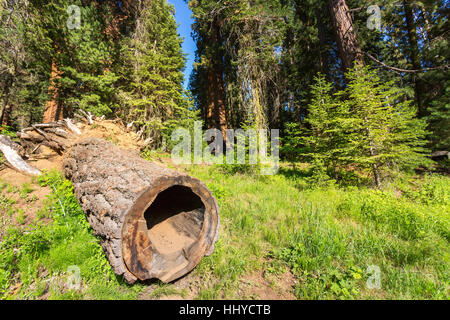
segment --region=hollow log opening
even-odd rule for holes
[[[208,189],[199,181],[188,176],[176,176],[174,177],[163,177],[154,183],[154,187],[150,187],[138,197],[127,214],[122,232],[122,249],[124,261],[129,271],[140,280],[156,278],[164,282],[169,282],[178,278],[193,269],[204,255],[212,252],[214,242],[216,241],[218,224],[218,208],[215,200]]]
[[[88,138],[76,142],[65,155],[64,164],[65,175],[73,182],[75,194],[95,234],[99,236],[104,251],[115,273],[124,277],[127,282],[132,283],[136,281],[156,278],[164,282],[170,282],[190,272],[199,262],[203,256],[211,254],[218,237],[219,221],[219,208],[216,200],[204,183],[185,174],[168,169],[147,161],[130,151],[121,149],[106,141],[94,138]]]
[[[169,188],[159,193],[156,198],[144,214],[147,226],[149,239],[157,251],[162,254],[168,255],[180,253],[184,250],[186,251],[190,246],[198,240],[203,224],[205,207],[200,198],[188,187],[177,185]]]

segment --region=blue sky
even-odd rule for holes
[[[178,26],[178,32],[181,37],[184,38],[182,48],[184,53],[187,54],[187,59],[186,68],[184,72],[185,77],[184,86],[186,88],[188,84],[190,74],[192,70],[195,56],[195,51],[196,47],[194,42],[191,36],[191,24],[193,23],[193,19],[191,17],[192,13],[188,7],[187,3],[183,0],[168,0],[169,3],[174,5],[175,9],[175,16]]]

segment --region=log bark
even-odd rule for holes
[[[89,138],[75,144],[64,156],[64,170],[66,177],[72,181],[75,193],[96,235],[100,236],[102,246],[115,273],[124,277],[127,282],[132,283],[138,279],[143,280],[157,278],[164,282],[169,282],[183,276],[194,268],[203,256],[212,253],[214,244],[218,237],[219,217],[219,209],[216,201],[212,194],[202,182],[187,175],[176,172],[149,162],[139,157],[138,153],[121,149],[106,141],[94,138]]]

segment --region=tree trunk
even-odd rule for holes
[[[207,128],[214,128],[215,126],[214,111],[215,113],[215,96],[214,75],[214,71],[212,66],[209,66],[207,70],[207,108],[205,112],[205,123]]]
[[[363,65],[364,61],[360,49],[356,34],[354,30],[348,7],[345,0],[328,0],[328,5],[332,20],[340,56],[342,61],[343,71],[346,72],[354,66],[354,62],[358,62]]]
[[[418,70],[422,69],[419,53],[419,49],[417,37],[417,33],[416,26],[414,21],[413,8],[413,4],[404,0],[403,4],[405,12],[405,17],[408,35],[409,43],[409,54],[413,69]],[[423,98],[423,86],[420,79],[420,75],[414,75],[414,85],[416,102],[418,107],[418,116],[422,117],[426,115],[426,110],[425,110],[422,102]]]
[[[326,49],[327,45],[327,41],[326,32],[325,26],[323,22],[321,10],[317,8],[315,10],[316,20],[317,18],[318,33],[320,50],[319,63],[320,72],[326,75],[328,75],[328,69],[329,71],[328,62],[328,53]]]
[[[95,234],[100,236],[102,246],[115,273],[124,277],[130,284],[138,279],[142,280],[157,278],[164,282],[169,282],[184,275],[193,269],[204,255],[211,253],[218,236],[219,210],[216,200],[203,183],[198,180],[144,160],[136,153],[120,149],[108,142],[94,138],[89,138],[74,145],[65,156],[64,163],[65,174],[73,182],[75,194],[80,203]]]
[[[207,77],[208,81],[208,108],[206,112],[207,124],[210,128],[213,127],[221,131],[223,137],[223,141],[226,141],[226,135],[227,123],[225,103],[225,91],[223,79],[223,73],[222,56],[218,48],[220,47],[222,42],[220,32],[220,21],[213,20],[211,27],[212,31],[211,39],[214,50],[213,58],[211,59]]]
[[[58,69],[54,60],[52,60],[52,68],[49,86],[48,91],[50,96],[50,100],[46,102],[43,119],[43,123],[47,123],[63,119],[63,114],[62,109],[58,104],[58,91],[55,80],[59,77]]]
[[[372,164],[372,169],[374,177],[375,184],[377,188],[381,188],[381,180],[377,164],[373,163],[375,164]]]
[[[4,91],[4,100],[3,107],[0,120],[0,124],[3,126],[8,126],[10,123],[10,117],[11,107],[9,102],[10,96],[10,92],[12,84],[13,77],[9,73],[7,81],[5,82]]]

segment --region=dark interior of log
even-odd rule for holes
[[[203,225],[205,206],[199,197],[188,187],[179,185],[175,185],[159,193],[149,208],[145,211],[144,216],[147,224],[148,234],[150,240],[155,248],[160,254],[169,255],[180,253],[183,249],[186,250],[196,242],[199,237]]]

